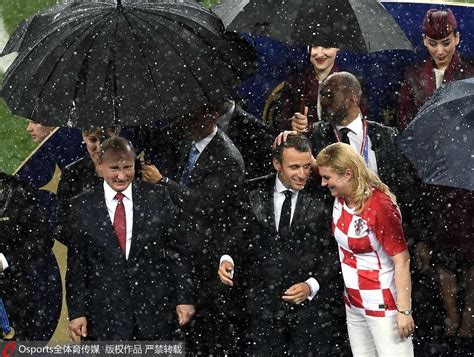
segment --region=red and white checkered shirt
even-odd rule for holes
[[[395,255],[407,249],[402,226],[400,211],[387,195],[376,189],[365,205],[363,211],[360,215],[356,215],[354,210],[347,206],[343,198],[337,198],[334,203],[333,214],[333,233],[338,243],[340,260],[345,286],[344,299],[347,305],[356,312],[370,316],[385,316],[397,314],[396,299],[396,291],[394,281],[394,265],[390,257]]]

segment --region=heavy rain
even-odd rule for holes
[[[474,356],[474,241],[473,237],[474,143],[474,1],[339,0],[1,0],[0,15],[0,349],[3,356],[65,355],[318,356]]]

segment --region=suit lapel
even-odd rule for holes
[[[299,191],[295,209],[292,222],[291,224],[292,230],[303,222],[305,215],[304,213],[307,212],[309,205],[311,201],[309,196],[308,198],[308,194],[305,189]]]
[[[102,184],[100,185],[100,189],[96,190],[96,194],[92,197],[92,201],[89,207],[95,207],[96,212],[94,214],[96,222],[99,222],[97,227],[101,233],[95,236],[99,240],[98,244],[102,245],[106,249],[111,251],[117,258],[121,259],[125,258],[122,252],[119,244],[115,234],[113,224],[110,217],[108,213],[108,209],[105,200],[105,196]]]
[[[259,190],[252,190],[249,197],[250,201],[251,207],[258,221],[265,224],[271,232],[276,233],[277,231],[275,222],[274,205],[274,192],[275,176],[271,175],[269,179],[265,181],[265,185],[263,188],[263,192]]]
[[[145,208],[146,202],[138,184],[138,182],[133,182],[132,190],[133,208],[133,226],[131,244],[129,256],[128,261],[132,261],[138,257],[139,257],[140,253],[144,246],[144,242],[146,238],[143,227],[148,223],[144,221],[147,213]]]

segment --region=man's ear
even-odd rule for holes
[[[272,159],[273,166],[277,172],[281,171],[281,163],[275,158]]]

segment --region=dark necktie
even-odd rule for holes
[[[126,254],[126,219],[125,210],[123,202],[124,195],[120,192],[118,192],[115,197],[118,201],[117,204],[114,217],[114,229],[117,239],[122,250],[123,254]]]
[[[286,238],[288,237],[290,232],[291,212],[291,203],[292,193],[290,190],[286,190],[285,192],[284,190],[285,198],[285,199],[282,206],[279,224],[279,228],[278,230],[279,234],[282,238]]]
[[[180,185],[186,187],[188,187],[191,173],[198,158],[199,152],[199,151],[194,144],[191,148],[190,150],[185,168],[183,170],[180,180]]]
[[[339,130],[341,134],[341,142],[345,143],[350,145],[350,141],[348,135],[348,134],[351,130],[347,128],[342,128]]]

